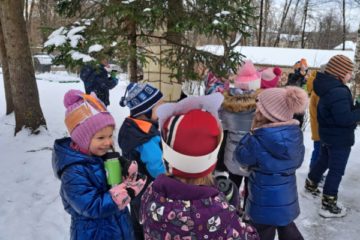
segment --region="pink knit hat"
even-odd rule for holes
[[[263,116],[272,122],[285,122],[291,120],[293,117],[294,113],[300,113],[304,112],[308,101],[308,97],[306,92],[302,88],[291,86],[284,88],[270,88],[263,91],[258,95],[257,102],[257,109],[261,112]]]
[[[273,67],[275,68],[265,68],[265,69],[261,71],[261,88],[263,89],[277,87],[279,81],[281,76],[282,71],[281,68],[277,67]]]
[[[94,93],[90,95],[84,93],[78,90],[69,90],[64,97],[64,105],[67,109],[65,115],[65,123],[70,134],[72,140],[82,149],[87,151],[89,147],[92,137],[99,131],[104,128],[108,126],[115,126],[115,122],[113,118],[106,108],[104,104],[98,99]]]
[[[260,76],[256,69],[251,60],[247,60],[240,68],[236,77],[234,84],[236,88],[239,88],[245,90],[256,90],[260,88]]]

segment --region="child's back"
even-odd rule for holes
[[[159,107],[159,122],[161,130],[164,158],[169,164],[169,175],[159,175],[147,189],[143,196],[140,214],[146,239],[249,239],[256,240],[258,236],[254,228],[242,222],[235,208],[227,202],[225,197],[214,185],[212,174],[216,164],[217,156],[223,134],[219,122],[216,117],[218,109],[223,99],[221,93],[215,93],[208,96],[200,97],[189,97],[175,104],[167,104]]]
[[[246,213],[259,232],[260,238],[269,240],[274,239],[276,229],[280,240],[303,239],[301,235],[293,221],[300,213],[297,190],[295,171],[302,165],[305,149],[303,142],[303,136],[297,120],[293,119],[293,115],[304,110],[307,103],[307,95],[305,91],[297,87],[288,87],[286,88],[275,88],[267,89],[260,93],[257,99],[257,108],[252,126],[253,130],[241,140],[235,151],[235,157],[242,167],[246,167],[250,171],[249,182],[249,195],[246,206]]]
[[[131,83],[127,86],[124,98],[123,96],[119,105],[123,107],[127,106],[130,110],[130,116],[125,119],[119,131],[118,138],[118,142],[124,156],[132,160],[136,160],[139,166],[140,172],[147,175],[148,179],[147,184],[148,184],[159,175],[165,172],[165,167],[163,163],[160,137],[157,124],[157,117],[154,110],[162,103],[162,93],[157,89],[148,84],[136,83]],[[143,239],[143,233],[142,228],[139,223],[139,213],[141,197],[143,193],[142,191],[138,196],[131,201],[131,214],[137,240]]]

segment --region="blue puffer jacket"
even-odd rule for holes
[[[109,90],[113,88],[117,85],[118,81],[118,79],[113,77],[108,77],[108,73],[104,66],[105,65],[98,64],[100,65],[93,66],[89,65],[85,65],[81,70],[80,75],[81,80],[84,82],[86,94],[90,94],[91,92],[95,92],[98,98],[107,106],[110,104],[109,97]]]
[[[276,226],[285,226],[292,222],[300,213],[297,190],[295,173],[296,169],[300,167],[303,161],[304,155],[303,135],[298,125],[286,125],[282,126],[262,128],[257,129],[252,133],[248,133],[240,142],[235,151],[234,158],[244,167],[248,167],[250,171],[249,182],[249,194],[246,205],[246,211],[252,221],[258,224],[266,224]]]
[[[316,80],[315,78],[313,88],[315,92],[320,98],[317,110],[317,118],[319,126],[319,133],[321,141],[327,144],[338,146],[352,146],[354,143],[354,131],[356,127],[356,122],[360,122],[360,109],[355,109],[353,105],[352,96],[349,88],[330,74],[318,73]]]
[[[113,201],[109,192],[109,188],[106,181],[106,177],[102,158],[86,155],[74,150],[70,147],[71,139],[69,138],[55,140],[52,161],[53,170],[57,178],[61,179],[61,184],[60,195],[62,199],[64,208],[71,216],[71,228],[70,232],[72,240],[122,240],[135,239],[128,209],[126,208],[120,211],[117,206]]]

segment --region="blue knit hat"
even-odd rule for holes
[[[143,83],[130,83],[127,87],[124,95],[121,99],[120,104],[123,107],[128,106],[130,109],[130,115],[134,117],[144,114],[150,111],[155,105],[157,103],[162,99],[163,95],[160,91],[149,84]]]

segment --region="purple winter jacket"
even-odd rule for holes
[[[147,189],[142,198],[142,203],[140,211],[140,218],[143,225],[145,240],[174,239],[183,239],[187,240],[204,239],[237,239],[258,240],[259,238],[255,228],[242,222],[240,218],[236,213],[235,208],[227,203],[225,196],[214,187],[185,184],[180,181],[165,175],[160,175],[155,180]]]

